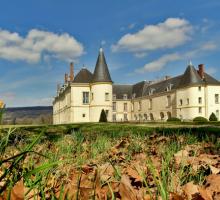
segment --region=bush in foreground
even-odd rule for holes
[[[193,120],[193,122],[208,122],[208,120],[206,118],[202,117],[195,117]]]
[[[181,122],[181,119],[174,117],[170,117],[172,118],[167,119],[167,122]]]
[[[215,114],[212,112],[209,118],[209,121],[218,121],[218,120]]]

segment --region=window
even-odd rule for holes
[[[216,110],[216,116],[219,120],[219,110]]]
[[[113,100],[116,100],[116,94],[113,94]]]
[[[94,98],[94,94],[92,92],[91,94],[91,100],[95,99]]]
[[[171,105],[171,96],[167,96],[167,107],[170,107]]]
[[[124,114],[124,121],[128,121],[127,114]]]
[[[155,88],[150,88],[149,95],[153,95],[154,91],[155,93]]]
[[[124,111],[127,111],[127,103],[124,103]]]
[[[113,111],[116,111],[116,102],[113,102]]]
[[[82,114],[83,119],[86,115],[84,114]]]
[[[105,93],[105,101],[109,101],[109,93]]]
[[[219,94],[215,94],[215,103],[218,104],[219,104]]]
[[[144,114],[144,120],[147,120],[148,118],[147,114]]]
[[[198,113],[200,113],[201,115],[202,111],[202,107],[199,107],[198,109]]]
[[[181,98],[180,100],[180,106],[184,105],[183,104],[183,100]]]
[[[83,104],[88,104],[89,102],[89,92],[83,92]]]
[[[136,93],[133,93],[132,98],[135,98],[136,97]]]
[[[199,97],[198,99],[198,103],[201,104],[202,104],[202,97]]]
[[[105,110],[106,116],[108,119],[109,110]]]
[[[127,94],[124,94],[123,97],[124,100],[127,100]]]
[[[113,114],[112,118],[113,116],[113,121],[116,121],[116,114]]]
[[[139,101],[138,106],[138,110],[141,110],[141,101]]]
[[[198,89],[198,91],[201,91],[201,86],[199,86]]]
[[[150,99],[149,102],[149,109],[152,109],[152,105],[153,107],[152,103],[152,99]]]
[[[187,98],[187,105],[189,105],[189,98]]]

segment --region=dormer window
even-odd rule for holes
[[[124,94],[123,97],[124,100],[127,100],[127,94]]]
[[[136,93],[133,93],[132,98],[135,98],[136,97]]]
[[[149,95],[153,95],[153,94],[155,91],[154,87],[153,89],[152,87],[149,92]]]

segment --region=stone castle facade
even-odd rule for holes
[[[200,116],[208,118],[213,112],[219,120],[220,102],[220,82],[205,72],[205,67],[201,64],[197,69],[190,63],[183,74],[175,77],[167,77],[159,81],[142,81],[132,85],[114,84],[111,78],[102,47],[99,51],[99,53],[94,72],[92,73],[83,67],[74,78],[73,63],[70,67],[70,75],[65,74],[65,82],[63,86],[58,88],[56,97],[53,102],[53,120],[54,124],[63,124],[79,122],[98,122],[100,117],[101,110],[104,109],[106,113],[108,121],[113,122],[120,121],[164,121],[171,117],[177,117],[183,120],[191,120],[195,117]]]

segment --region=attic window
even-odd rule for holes
[[[167,87],[166,86],[166,91],[171,91],[173,86],[173,84],[169,83]]]
[[[124,100],[127,100],[127,94],[124,94],[123,97]]]
[[[152,95],[155,91],[154,87],[153,89],[152,87],[149,92],[149,95]]]
[[[136,97],[136,93],[133,93],[132,97],[135,98]]]

